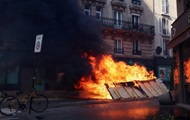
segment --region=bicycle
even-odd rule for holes
[[[23,110],[27,109],[28,102],[29,104],[30,102],[29,107],[29,111],[31,110],[37,113],[39,113],[45,111],[47,108],[49,103],[48,98],[44,95],[40,94],[36,94],[36,93],[33,89],[30,93],[22,97],[19,95],[23,92],[16,92],[16,97],[14,96],[9,95],[4,97],[0,102],[0,113],[6,116],[11,116],[16,114],[19,110]]]
[[[6,92],[2,91],[0,91],[0,98],[3,98],[7,96],[8,94]]]

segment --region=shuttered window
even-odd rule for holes
[[[138,29],[139,25],[139,20],[140,22],[139,18],[139,15],[132,15],[132,23],[133,29]]]
[[[96,18],[97,20],[101,20],[102,12],[100,11],[102,11],[101,7],[96,7]]]
[[[168,0],[162,0],[162,13],[164,14],[168,14],[169,12],[169,4]]]
[[[84,8],[84,14],[88,16],[92,15],[91,14],[90,6],[89,5],[85,5]]]
[[[141,55],[141,42],[137,40],[134,40],[133,43],[133,54],[136,55]]]
[[[114,53],[124,54],[123,53],[123,51],[122,40],[114,40]]]
[[[114,24],[117,26],[121,27],[122,25],[122,12],[118,11],[114,11]]]
[[[164,35],[168,35],[169,33],[169,20],[166,18],[159,18],[159,33],[163,34]]]

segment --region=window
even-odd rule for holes
[[[122,45],[122,40],[115,40],[114,43],[114,53],[121,54],[125,53],[124,52]]]
[[[90,6],[89,5],[85,5],[84,8],[84,14],[88,16],[92,15],[91,14]]]
[[[159,32],[164,35],[168,35],[169,34],[168,23],[168,19],[166,18],[159,18]]]
[[[133,5],[134,4],[141,5],[141,1],[139,0],[132,0]]]
[[[133,29],[138,29],[139,25],[139,16],[137,15],[132,15],[132,25]]]
[[[169,55],[169,51],[167,49],[167,41],[165,40],[163,40],[163,55]]]
[[[5,84],[6,83],[5,80],[5,72],[0,72],[0,84]]]
[[[114,23],[116,27],[121,27],[122,25],[122,12],[118,11],[114,11]]]
[[[169,5],[168,0],[162,0],[162,13],[164,14],[168,14],[169,12]]]
[[[164,81],[170,81],[171,73],[171,67],[169,66],[158,66],[158,78],[159,78]]]
[[[19,69],[19,68],[17,65],[17,67],[9,69],[7,72],[7,83],[10,84],[18,84],[18,79],[19,75],[18,77]]]
[[[101,20],[101,14],[102,16],[101,11],[101,7],[96,7],[96,18],[97,20]]]
[[[133,55],[141,55],[140,45],[140,41],[136,40],[134,40],[133,43]]]
[[[6,89],[9,89],[8,85],[9,86],[11,86],[10,88],[13,89],[17,87],[18,87],[19,81],[19,63],[12,61],[13,58],[17,60],[19,56],[18,53],[17,53],[13,51],[7,51],[9,52],[5,51],[7,52],[0,52],[0,66],[1,64],[0,71],[0,87],[2,87]],[[9,66],[7,65],[11,65],[11,67]],[[14,65],[11,64],[14,63]]]

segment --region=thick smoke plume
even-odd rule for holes
[[[99,56],[105,53],[105,45],[101,37],[101,26],[97,23],[88,17],[84,15],[83,11],[79,5],[77,0],[7,0],[1,0],[0,5],[1,10],[0,17],[1,33],[1,37],[3,41],[2,46],[6,46],[7,49],[12,50],[19,53],[20,56],[18,60],[24,66],[32,66],[34,59],[34,54],[33,52],[34,48],[35,38],[37,34],[42,34],[45,36],[43,37],[42,52],[38,56],[38,62],[37,67],[45,66],[45,76],[46,80],[52,81],[51,85],[56,81],[57,77],[55,72],[65,73],[60,83],[59,82],[60,86],[72,88],[74,84],[78,82],[83,75],[91,74],[91,67],[88,62],[89,62],[87,58],[82,57],[86,52],[88,55]],[[16,60],[9,62],[11,67]]]

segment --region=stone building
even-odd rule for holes
[[[109,51],[116,60],[120,60],[124,61],[129,64],[138,63],[145,66],[150,70],[154,70],[156,76],[161,78],[161,74],[164,74],[163,80],[166,84],[170,84],[171,63],[173,52],[172,54],[172,50],[168,50],[166,45],[170,40],[171,28],[171,24],[176,18],[176,5],[175,1],[163,0],[160,1],[158,0],[101,0],[80,0],[80,2],[85,14],[100,22],[103,26],[102,35],[103,33],[103,38],[110,47]]]

